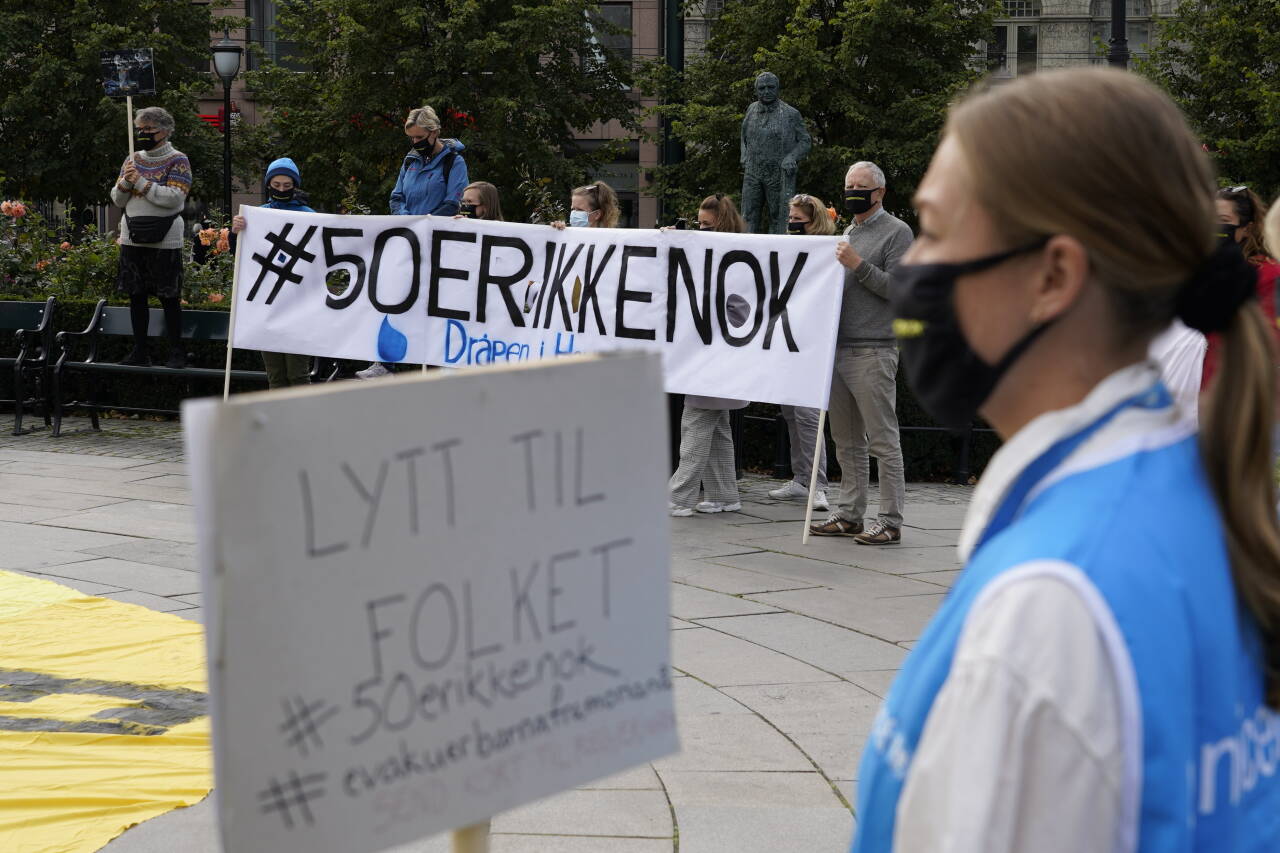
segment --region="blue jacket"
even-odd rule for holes
[[[892,850],[898,801],[935,699],[946,680],[969,613],[986,589],[1011,579],[1050,576],[1075,587],[1093,614],[1116,671],[1124,744],[1118,851],[1133,853],[1264,853],[1280,845],[1280,716],[1265,706],[1258,628],[1235,594],[1220,514],[1203,469],[1196,436],[1179,421],[1157,373],[1132,368],[1105,381],[1078,410],[1089,422],[1073,425],[1008,481],[961,576],[911,653],[882,706],[866,748],[860,768],[855,853],[888,853]]]
[[[444,138],[442,151],[427,162],[419,152],[411,150],[405,157],[395,186],[390,197],[390,211],[396,215],[421,215],[428,214],[451,216],[459,211],[463,191],[469,182],[467,167],[461,153],[465,146],[458,140]],[[444,177],[444,164],[447,157],[453,157],[446,188]]]

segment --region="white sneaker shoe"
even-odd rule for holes
[[[824,511],[829,511],[829,504],[825,490],[818,490],[815,494],[813,502],[813,508]]]
[[[694,509],[686,507],[675,506],[668,511],[671,517],[686,517],[693,516],[695,512]]]
[[[768,493],[771,498],[778,500],[804,499],[808,494],[808,490],[793,479],[780,488],[768,491]]]
[[[374,362],[368,368],[354,373],[357,379],[365,380],[378,378],[390,374],[392,371],[387,368],[387,366],[379,362]]]
[[[696,505],[695,510],[702,513],[737,512],[741,510],[742,506],[740,502],[729,503],[725,503],[709,501],[704,501]]]

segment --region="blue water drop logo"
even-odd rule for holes
[[[377,346],[378,357],[381,362],[399,362],[403,360],[407,352],[408,340],[406,336],[390,324],[388,317],[384,316],[378,335]]]

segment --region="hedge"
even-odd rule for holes
[[[908,481],[946,481],[953,477],[961,438],[937,428],[917,403],[899,370],[897,410],[902,432],[902,443]],[[153,409],[176,410],[183,396],[206,396],[220,392],[215,382],[112,375],[96,377],[77,377],[63,393],[66,400],[83,397],[83,386],[76,387],[77,381],[98,381],[103,384],[98,397],[104,404]],[[750,471],[773,472],[778,431],[775,421],[779,406],[754,402],[746,411],[741,450],[743,466]],[[56,330],[84,330],[91,318],[97,299],[58,300],[55,318]],[[976,424],[971,443],[969,471],[975,475],[981,472],[998,446],[998,438],[981,424]],[[226,347],[215,342],[186,342],[196,366],[222,366]],[[123,338],[105,338],[99,357],[105,361],[119,360],[127,354],[131,341]],[[255,351],[235,350],[232,366],[245,369],[262,370],[261,360]],[[12,376],[6,371],[0,382],[0,398],[12,399]],[[828,439],[828,471],[834,479],[840,475],[832,444]],[[261,384],[232,382],[232,391],[261,390]],[[192,305],[188,310],[229,310],[225,304]],[[153,342],[156,355],[165,355],[165,341]],[[6,354],[12,350],[12,340],[2,340],[0,351]],[[11,300],[24,298],[0,294],[0,301]]]

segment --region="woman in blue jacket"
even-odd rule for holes
[[[976,490],[959,540],[964,569],[899,673],[870,733],[859,776],[857,853],[983,853],[1107,851],[1158,853],[1257,853],[1280,850],[1280,540],[1270,449],[1276,377],[1268,328],[1256,302],[1255,272],[1235,246],[1218,242],[1212,168],[1198,140],[1168,96],[1136,75],[1097,67],[1029,75],[969,98],[951,111],[941,144],[915,198],[921,229],[890,287],[904,368],[920,402],[940,423],[963,427],[980,413],[1006,440]],[[1201,429],[1179,415],[1147,346],[1176,317],[1197,331],[1222,335],[1223,368],[1202,408]]]
[[[300,170],[292,159],[285,157],[273,161],[268,167],[265,178],[267,201],[261,206],[267,208],[312,213],[316,212],[306,203],[302,194]],[[291,353],[277,353],[263,351],[261,354],[270,389],[310,384],[311,356]],[[238,234],[245,228],[243,216],[235,216],[232,222],[232,231]]]
[[[465,146],[457,139],[442,139],[440,121],[432,106],[424,106],[410,111],[403,126],[412,148],[405,157],[396,183],[390,197],[390,210],[393,215],[430,215],[453,216],[459,212],[463,193],[469,182],[467,167],[461,153]],[[372,379],[389,374],[391,370],[387,364],[376,362],[355,374],[360,379]]]

